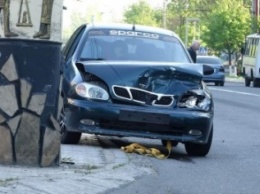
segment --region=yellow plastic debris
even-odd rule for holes
[[[133,143],[127,146],[122,146],[121,149],[122,150],[127,153],[135,153],[147,156],[150,156],[155,157],[159,159],[163,159],[168,158],[171,152],[172,147],[172,143],[171,141],[167,141],[166,147],[168,151],[168,155],[166,156],[160,152],[161,151],[155,148],[147,148],[137,143]]]

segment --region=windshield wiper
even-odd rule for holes
[[[96,61],[101,61],[106,59],[102,58],[80,58],[81,61],[93,61],[91,60]]]

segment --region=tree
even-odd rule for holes
[[[229,65],[231,65],[231,55],[239,51],[243,45],[246,36],[250,31],[251,25],[251,21],[250,14],[245,6],[244,6],[242,1],[232,0],[219,0],[216,4],[216,6],[208,16],[207,20],[203,22],[205,22],[205,28],[202,36],[202,40],[211,48],[217,51],[226,51],[229,57]]]
[[[193,37],[199,38],[200,36],[200,32],[199,28],[203,26],[203,18],[207,18],[207,16],[211,11],[213,8],[215,4],[216,0],[173,0],[168,4],[167,15],[167,26],[172,30],[176,32],[180,37],[183,41],[188,35],[188,46],[192,41]],[[191,25],[195,23],[193,22],[187,22],[187,20],[192,18],[197,20],[196,25]],[[188,34],[186,34],[186,28],[188,28]]]
[[[133,24],[137,24],[153,26],[159,26],[158,19],[157,20],[155,16],[158,16],[155,14],[157,14],[155,10],[154,10],[144,1],[139,1],[139,2],[130,6],[124,13],[124,21],[127,23]]]
[[[167,27],[171,30],[172,30],[178,34],[183,41],[185,38],[185,30],[186,18],[192,17],[190,12],[188,11],[189,9],[190,4],[188,0],[177,0],[170,2],[167,7]]]

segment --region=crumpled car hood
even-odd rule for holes
[[[134,87],[158,93],[169,94],[177,93],[185,91],[188,89],[196,87],[200,84],[203,77],[202,73],[203,69],[202,65],[192,64],[194,63],[186,64],[171,63],[157,62],[135,62],[131,61],[127,62],[115,61],[111,62],[101,61],[96,62],[90,61],[83,62],[78,62],[77,65],[78,69],[94,75],[98,77],[104,81],[108,86],[110,88],[115,85],[123,86]]]

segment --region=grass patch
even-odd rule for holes
[[[122,167],[126,165],[126,163],[121,163],[123,164],[119,164],[115,166],[114,165],[112,169],[114,170],[118,168]]]
[[[87,174],[85,175],[90,174],[93,172],[91,171],[97,169],[100,167],[93,165],[84,165],[78,169],[77,168],[74,172],[76,173]]]
[[[5,187],[9,185],[13,182],[18,180],[18,178],[9,178],[2,180],[1,178],[0,181],[0,187]]]
[[[63,158],[61,159],[61,163],[68,164],[74,164],[73,160],[71,160],[73,159],[69,157],[67,158]]]
[[[83,168],[87,170],[93,170],[98,169],[98,166],[92,165],[84,165],[84,167]]]
[[[228,75],[225,77],[229,78],[242,79],[244,77],[240,76],[232,76]]]

